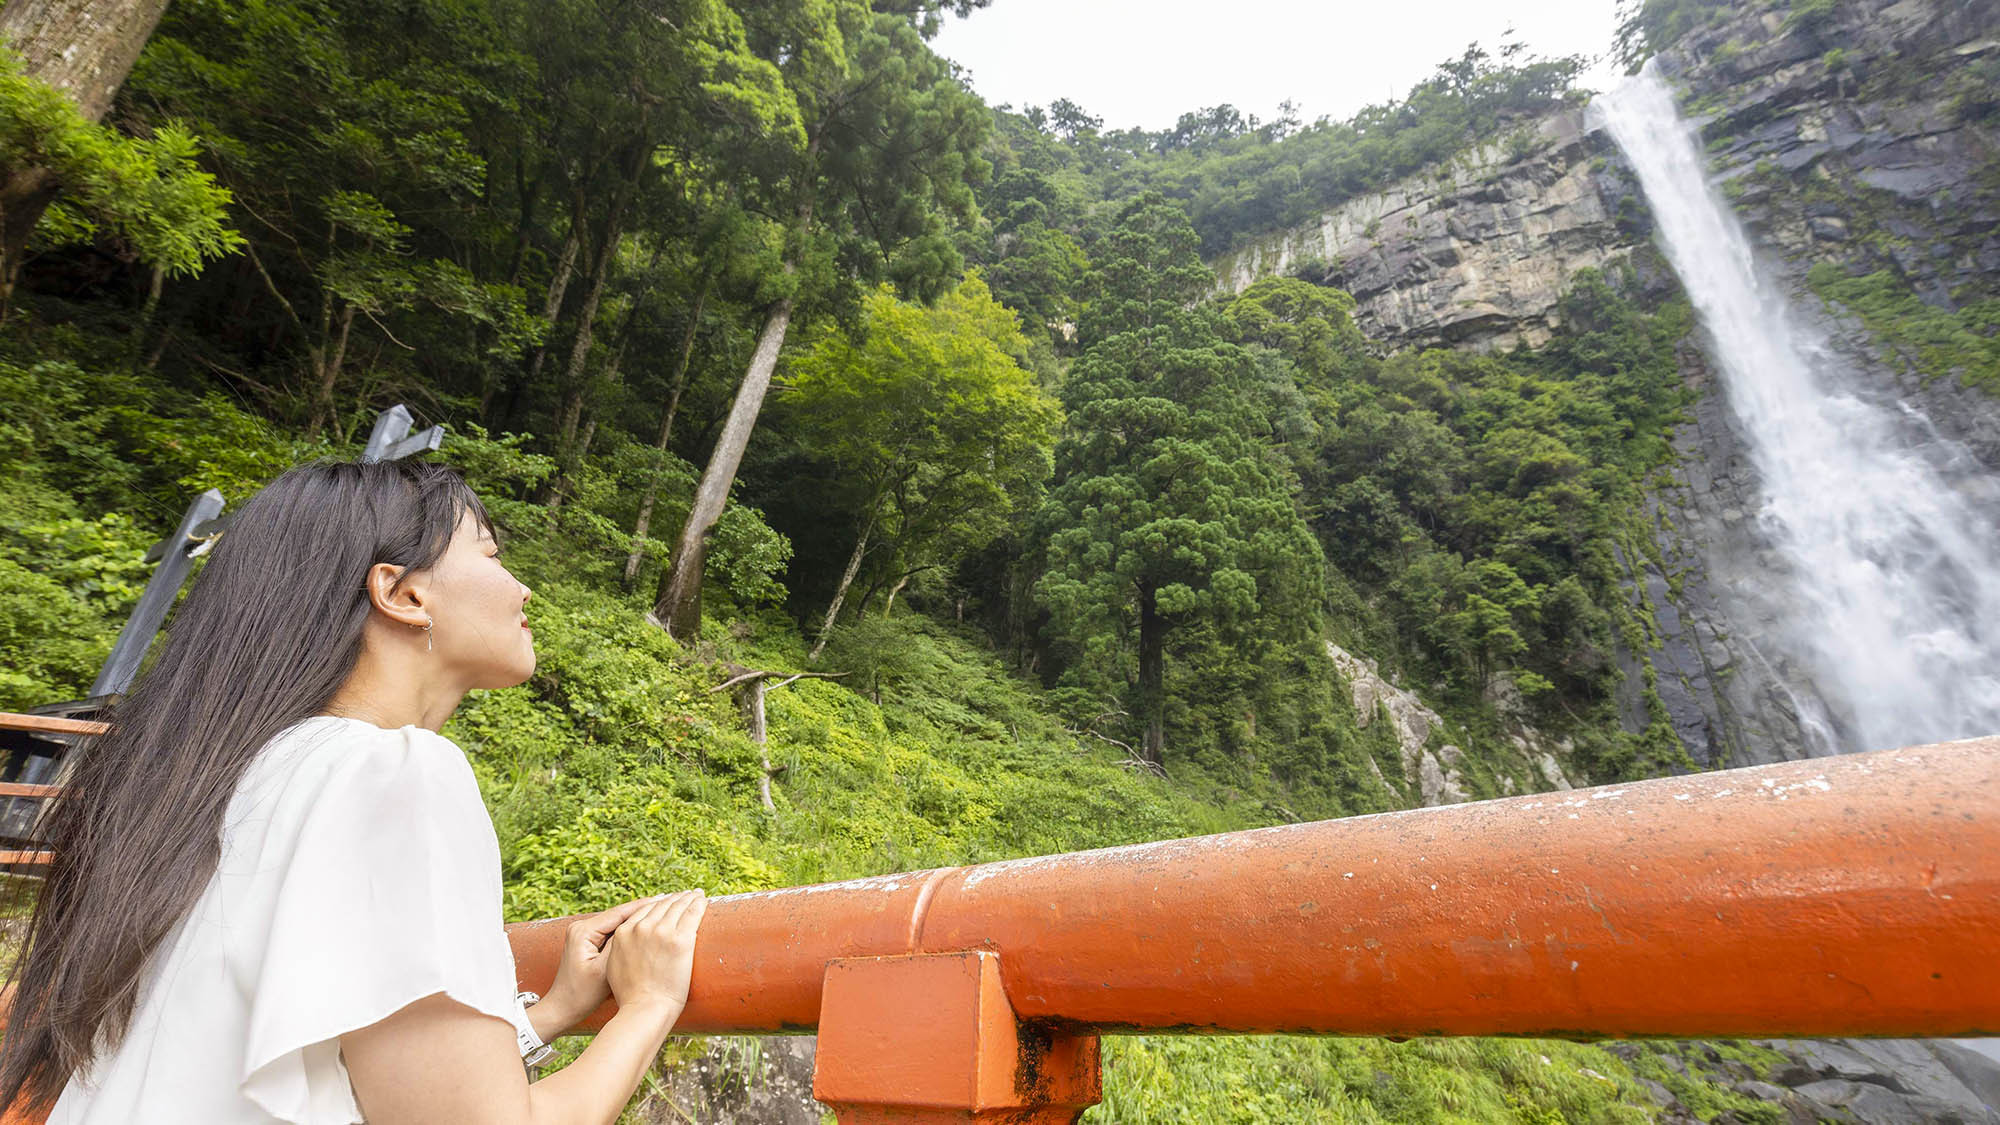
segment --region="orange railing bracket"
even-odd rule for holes
[[[1004,1122],[1010,1125],[1067,1125],[1101,1099],[1098,1039],[1093,1035],[1026,1024],[1017,1018],[1002,986],[1000,957],[986,951],[836,960],[826,967],[816,1050],[814,1097],[835,1111],[842,1125],[916,1125],[933,1122]]]

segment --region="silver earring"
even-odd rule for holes
[[[425,627],[426,635],[426,643],[427,651],[432,651],[433,647],[432,634],[433,622],[428,614]]]

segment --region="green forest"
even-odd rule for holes
[[[1344,120],[1256,120],[1227,105],[1186,113],[1173,129],[1109,131],[1082,106],[990,107],[929,44],[942,21],[984,0],[180,0],[124,5],[162,16],[111,102],[92,110],[38,78],[31,53],[0,57],[0,710],[83,697],[151,571],[142,556],[209,487],[236,503],[300,460],[356,457],[378,412],[405,403],[487,502],[530,603],[541,665],[526,686],[472,696],[445,730],[472,757],[501,841],[509,920],[556,916],[682,885],[727,893],[1416,806],[1389,724],[1360,722],[1327,645],[1366,654],[1443,714],[1474,799],[1547,787],[1516,733],[1567,747],[1563,768],[1580,785],[1693,768],[1649,688],[1646,726],[1619,720],[1619,654],[1645,662],[1655,624],[1627,569],[1650,547],[1642,494],[1688,401],[1674,357],[1692,322],[1679,298],[1644,294],[1630,268],[1572,276],[1553,339],[1504,351],[1390,350],[1362,335],[1350,297],[1307,268],[1227,295],[1203,260],[1516,129],[1535,114],[1580,99],[1581,60],[1472,46],[1399,98]],[[1750,1046],[1520,1040],[1110,1039],[1100,1122],[1655,1121],[1646,1079],[1710,1118],[1775,1122],[1777,1110],[1728,1088],[1770,1061]],[[753,670],[815,674],[771,692],[761,744],[728,680]]]

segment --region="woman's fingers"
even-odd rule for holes
[[[616,932],[617,940],[609,944],[608,984],[621,1006],[651,1001],[671,1006],[677,1011],[686,1004],[697,928],[706,908],[706,894],[697,888],[653,899],[625,919]]]
[[[605,943],[629,915],[645,903],[645,899],[631,902],[580,918],[571,924],[567,936],[570,946],[580,951],[601,950]]]
[[[703,892],[696,890],[683,892],[670,898],[654,921],[661,930],[670,931],[678,929],[681,919],[698,902],[703,901]]]
[[[595,946],[601,947],[606,939],[628,918],[654,899],[636,899],[604,910],[580,920],[580,924]]]
[[[705,914],[708,901],[705,893],[698,893],[677,921],[677,928],[685,934],[692,934],[697,930]]]
[[[684,891],[658,896],[648,900],[619,926],[617,933],[629,929],[651,930],[656,927],[659,918],[676,903],[683,900],[690,894],[695,892]]]

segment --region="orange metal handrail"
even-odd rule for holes
[[[6,712],[0,712],[0,729],[6,729],[33,732],[93,736],[108,732],[108,724],[96,721]]]
[[[2000,737],[1079,853],[719,898],[707,910],[685,1028],[706,1032],[785,1032],[815,1025],[826,963],[839,958],[985,949],[1006,959],[1009,999],[1022,1017],[1104,1028],[1393,1035],[1961,1035],[2000,1032]],[[511,928],[522,982],[547,985],[559,950],[562,919]]]
[[[0,712],[0,730],[13,730],[38,733],[90,736],[102,735],[110,728],[102,722],[7,712]],[[0,798],[15,797],[34,799],[54,798],[62,792],[62,786],[17,782],[0,782]],[[45,866],[52,862],[53,853],[45,850],[23,849],[0,849],[0,866],[14,865]]]
[[[821,1028],[819,1089],[848,1122],[932,1119],[895,1114],[974,1111],[961,1102],[898,1102],[893,1091],[909,1084],[881,1049],[925,1026],[941,1003],[987,1010],[985,969],[964,968],[952,1001],[923,983],[932,957],[989,956],[1016,1027],[1052,1029],[1059,1050],[1097,1031],[1291,1032],[1324,1034],[1617,1036],[1972,1035],[2000,1033],[2000,739],[1991,738],[722,898],[707,911],[684,1031],[783,1032]],[[523,987],[545,987],[554,973],[564,919],[510,929]],[[1093,1098],[1086,1080],[1007,1106],[1065,1122]],[[832,983],[869,958],[882,972],[859,1015],[839,1011]],[[828,1023],[866,1026],[839,1039],[871,1057],[829,1059]],[[899,987],[912,991],[900,1019],[878,1009]]]

